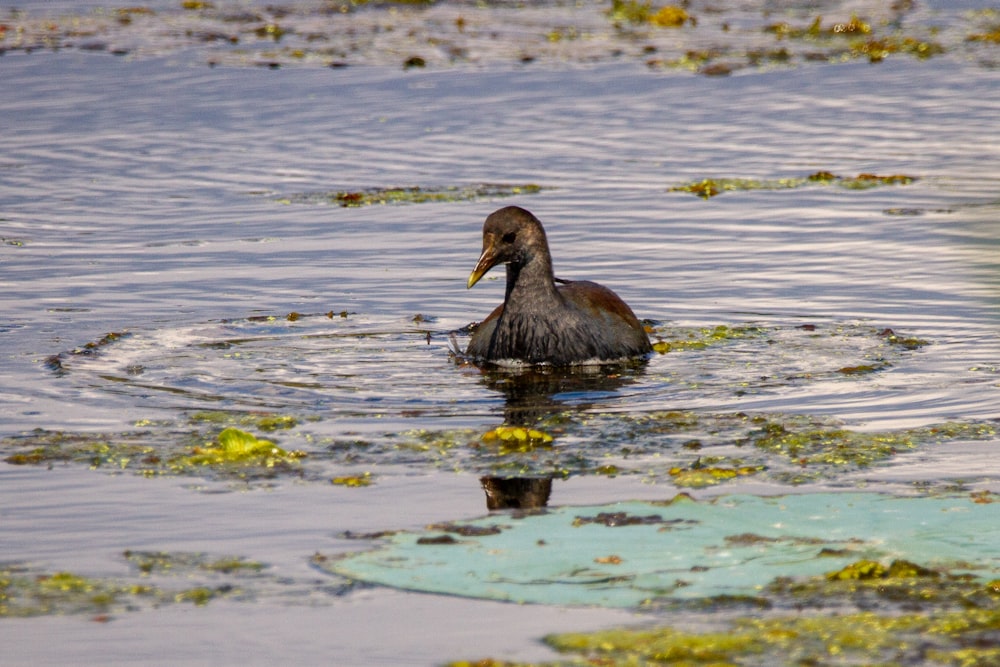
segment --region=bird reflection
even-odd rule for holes
[[[537,478],[519,477],[508,478],[488,476],[480,477],[480,482],[486,495],[487,507],[490,511],[507,509],[526,510],[539,509],[547,505],[551,493],[552,477]]]
[[[583,411],[591,408],[622,388],[637,381],[644,371],[646,362],[637,360],[622,364],[593,366],[551,367],[538,366],[515,369],[482,368],[482,383],[487,387],[502,394],[505,398],[504,424],[508,426],[532,427],[547,418],[570,409]],[[479,480],[486,495],[487,507],[491,511],[504,509],[531,510],[546,507],[551,493],[552,477],[510,477],[484,476]]]

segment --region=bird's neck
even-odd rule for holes
[[[557,301],[559,297],[554,282],[554,277],[550,258],[543,256],[535,256],[523,263],[509,263],[506,268],[507,278],[505,300],[506,308],[517,307],[545,307],[546,304]]]

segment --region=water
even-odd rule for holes
[[[78,463],[0,467],[0,537],[5,561],[96,576],[130,578],[120,553],[128,548],[240,555],[266,562],[278,576],[254,605],[233,601],[121,613],[102,625],[74,616],[2,621],[0,633],[15,663],[267,662],[278,657],[303,662],[426,664],[464,657],[542,658],[549,654],[534,642],[547,632],[614,625],[633,618],[620,611],[518,607],[365,588],[325,594],[332,580],[308,567],[310,555],[363,548],[342,532],[411,528],[485,512],[477,477],[489,468],[486,456],[424,457],[378,459],[411,432],[485,431],[501,423],[512,401],[473,368],[457,366],[449,354],[449,335],[488,313],[502,298],[501,278],[463,287],[478,254],[482,219],[501,204],[516,203],[534,211],[547,227],[557,274],[611,285],[664,338],[717,325],[759,327],[765,334],[697,352],[655,355],[646,367],[608,386],[567,386],[544,395],[545,409],[577,411],[564,447],[582,447],[604,435],[585,415],[643,415],[662,410],[816,415],[863,430],[912,428],[949,420],[991,420],[998,414],[998,193],[998,70],[961,51],[923,62],[898,56],[881,63],[816,64],[711,77],[648,68],[636,59],[523,64],[500,60],[403,72],[398,66],[253,68],[226,57],[161,38],[156,48],[125,57],[75,50],[4,54],[0,175],[0,401],[3,437],[39,430],[122,435],[147,428],[150,444],[173,444],[199,410],[295,414],[298,427],[266,436],[313,453],[309,474],[243,487],[213,476],[152,478],[90,470]],[[873,469],[835,472],[816,487],[863,482],[888,491],[922,480],[996,487],[1000,471],[984,453],[993,443],[960,441],[897,456]],[[541,185],[541,193],[500,199],[343,208],[300,195],[407,185],[430,189],[482,183]],[[916,182],[859,191],[830,186],[728,192],[707,200],[669,188],[702,178],[797,179],[821,170],[844,176],[906,174]],[[665,497],[677,491],[662,473],[651,486],[636,477],[573,476],[553,489],[554,505]],[[713,493],[802,491],[766,477],[727,484]],[[365,470],[375,472],[376,484],[361,490],[331,486],[328,477]],[[886,328],[928,342],[915,351],[886,346],[876,333]],[[374,442],[374,454],[330,455],[323,447],[358,438]],[[837,371],[877,359],[889,362],[885,370],[853,379]],[[112,332],[129,334],[90,355],[72,353]],[[436,618],[434,634],[414,619]],[[662,466],[684,454],[670,446]]]

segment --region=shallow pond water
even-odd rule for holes
[[[4,140],[0,155],[0,407],[0,542],[7,562],[30,578],[60,571],[120,582],[146,582],[125,551],[240,557],[264,564],[263,576],[247,580],[199,571],[155,580],[167,596],[201,582],[219,593],[205,606],[130,598],[101,610],[0,619],[0,636],[15,664],[202,662],[380,664],[432,664],[459,658],[543,659],[553,654],[536,640],[548,633],[651,620],[631,610],[505,604],[397,591],[339,579],[310,560],[371,547],[353,536],[477,517],[487,512],[479,477],[553,477],[550,506],[666,499],[683,490],[695,495],[807,493],[858,488],[893,493],[1000,490],[993,421],[1000,410],[1000,174],[996,114],[1000,101],[995,46],[966,39],[992,25],[979,7],[921,6],[904,26],[938,25],[949,51],[926,60],[898,53],[876,64],[844,54],[757,67],[731,66],[730,76],[703,76],[647,60],[642,44],[654,42],[665,63],[672,58],[667,34],[600,33],[605,9],[541,5],[528,14],[488,15],[537,49],[529,60],[469,33],[465,59],[402,69],[416,42],[360,44],[332,69],[329,52],[262,52],[242,35],[260,20],[191,15],[163,2],[125,21],[111,10],[32,7],[3,19]],[[522,379],[465,365],[451,350],[503,297],[500,273],[466,291],[486,214],[505,204],[525,205],[547,225],[557,276],[593,279],[614,288],[649,325],[660,352],[638,367]],[[189,461],[231,426],[306,456],[274,466],[196,468]],[[482,436],[505,423],[535,425],[554,441],[505,446]],[[291,48],[322,20],[303,3],[285,14]],[[177,25],[216,29],[220,22],[241,35],[240,49],[194,39]],[[435,6],[423,23],[450,26],[471,9],[458,4]],[[688,49],[722,20],[707,13],[673,48]],[[351,14],[358,30],[369,21],[421,21],[410,9],[394,13]],[[707,198],[684,190],[707,179],[734,187]],[[25,46],[46,19],[59,39]],[[755,7],[730,16],[733,31],[751,18],[769,23]],[[563,40],[571,21],[597,38]],[[789,24],[809,26],[809,10],[788,10]],[[361,195],[396,201],[350,207]],[[860,183],[859,174],[907,177]]]

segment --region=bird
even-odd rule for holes
[[[564,366],[625,361],[629,359],[649,356],[653,350],[646,330],[627,304],[610,289],[590,281],[563,281],[555,278],[547,238],[541,222],[528,210],[515,206],[508,206],[491,213],[484,222],[482,252],[466,284],[471,289],[490,269],[499,264],[506,264],[506,288],[504,302],[482,321],[471,337],[465,355],[474,360],[498,365],[517,364]]]

